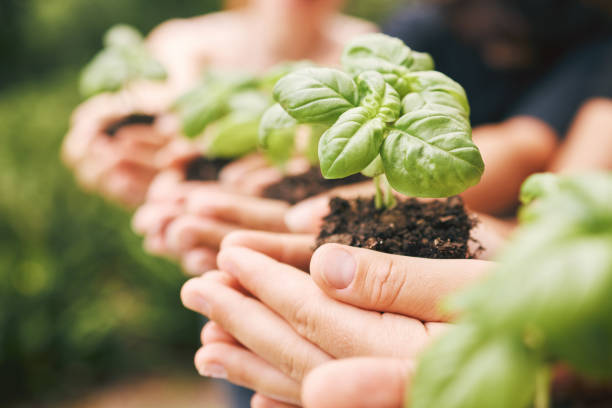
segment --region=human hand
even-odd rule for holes
[[[477,260],[436,260],[404,257],[373,252],[368,250],[331,244],[320,247],[310,263],[310,276],[301,271],[308,263],[313,236],[244,232],[237,232],[227,237],[218,258],[219,267],[232,284],[205,277],[190,280],[183,288],[182,299],[186,306],[208,316],[212,321],[203,330],[204,345],[196,354],[196,365],[202,373],[223,376],[277,399],[282,398],[296,404],[296,385],[289,389],[280,389],[264,379],[274,377],[301,383],[307,373],[315,367],[329,360],[359,356],[391,357],[410,362],[429,341],[432,335],[444,330],[448,316],[439,312],[438,307],[441,299],[484,274],[490,267],[490,262]],[[254,361],[265,362],[268,374],[249,384],[249,378],[264,366]],[[235,340],[232,349],[209,339],[218,337]],[[251,248],[267,253],[265,255],[243,247]]]
[[[115,94],[102,94],[88,100],[78,107],[73,114],[70,129],[64,141],[62,152],[63,159],[74,170],[77,180],[86,188],[100,193],[127,206],[134,206],[143,201],[149,184],[158,170],[155,161],[157,152],[173,139],[175,131],[171,118],[160,114],[165,108],[168,99],[160,85],[141,85]],[[107,127],[136,112],[156,117],[153,125],[145,124],[131,124],[120,127],[113,135],[108,134]]]

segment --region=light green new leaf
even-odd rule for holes
[[[419,110],[402,116],[386,138],[382,146],[381,155],[387,178],[391,186],[400,193],[416,197],[445,197],[457,194],[478,183],[484,170],[484,164],[478,149],[471,139],[471,129],[465,121],[449,115],[426,110]]]
[[[342,56],[342,63],[345,70],[353,75],[357,75],[365,71],[376,71],[382,74],[385,80],[403,96],[410,91],[404,77],[408,72],[433,69],[433,61],[429,54],[414,52],[400,40],[383,34],[368,34],[356,38],[347,45]]]
[[[398,119],[401,109],[399,95],[395,89],[385,82],[381,74],[375,71],[366,71],[359,75],[356,80],[361,98],[359,104],[360,106],[365,108],[372,112],[372,114],[380,118],[384,123],[391,123]]]
[[[286,75],[277,82],[274,88],[274,98],[283,108],[287,112],[300,123],[326,123],[331,124],[335,122],[341,114],[356,106],[359,100],[357,87],[351,77],[338,70],[326,68],[305,68]]]

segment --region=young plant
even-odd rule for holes
[[[127,25],[116,25],[108,30],[104,37],[104,47],[82,71],[80,82],[80,90],[82,95],[87,98],[103,92],[117,92],[132,82],[139,79],[154,80],[165,80],[167,75],[162,65],[151,56],[146,47],[142,35],[135,29]]]
[[[179,98],[173,108],[181,117],[183,133],[189,138],[201,137],[207,156],[223,158],[235,158],[255,150],[257,146],[258,131],[262,115],[273,103],[271,91],[276,80],[297,67],[305,66],[305,62],[281,64],[272,68],[261,76],[235,71],[207,71],[199,85]],[[271,160],[277,156],[270,155]]]
[[[260,143],[265,147],[273,146],[275,135],[298,124],[315,124],[327,127],[318,143],[318,154],[322,175],[326,178],[343,178],[360,172],[375,179],[377,207],[394,205],[392,189],[404,194],[417,197],[445,197],[457,194],[478,182],[484,170],[484,165],[478,149],[472,141],[467,98],[462,87],[443,74],[433,70],[433,62],[430,55],[413,51],[397,39],[381,34],[369,34],[358,38],[347,46],[342,57],[343,71],[327,68],[304,68],[286,75],[275,84],[273,96],[277,104],[265,113],[260,130]],[[386,180],[388,184],[383,204],[380,184]]]
[[[500,259],[500,265],[489,279],[452,299],[449,308],[462,316],[458,325],[423,354],[411,387],[411,397],[405,406],[413,408],[435,407],[462,408],[496,407],[521,408],[532,406],[543,408],[549,405],[549,387],[552,367],[559,362],[569,364],[575,373],[588,378],[612,381],[612,258],[612,173],[566,176],[544,174],[532,176],[523,184],[521,196],[524,206],[521,211],[522,226]]]

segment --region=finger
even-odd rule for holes
[[[399,408],[403,407],[408,382],[413,370],[413,365],[409,362],[398,359],[372,358],[355,358],[351,359],[336,360],[323,365],[313,370],[305,379],[302,389],[302,400],[305,408]]]
[[[264,189],[269,185],[278,182],[283,178],[283,174],[280,169],[273,167],[265,167],[263,168],[255,169],[250,172],[233,184],[233,188],[243,193],[244,194],[257,196],[261,194]]]
[[[427,332],[423,324],[417,320],[389,313],[383,315],[379,313],[360,309],[334,300],[323,294],[308,275],[299,270],[288,265],[282,264],[263,254],[241,247],[228,247],[219,252],[218,263],[220,269],[235,276],[244,288],[285,319],[299,334],[318,346],[323,350],[337,358],[351,357],[356,355],[413,356],[425,346],[429,340]]]
[[[230,224],[207,217],[200,217],[190,214],[186,214],[178,217],[167,225],[166,234],[166,243],[170,251],[175,254],[181,255],[196,247],[204,246],[214,250],[218,249],[223,238],[230,233],[238,229],[237,227]]]
[[[203,314],[215,321],[247,348],[255,353],[290,377],[299,381],[314,367],[330,359],[330,356],[297,334],[286,321],[258,301],[209,278],[207,274],[202,277],[189,280],[183,287],[181,293],[181,299],[186,307]]]
[[[180,204],[173,202],[157,202],[155,203],[146,203],[137,209],[132,219],[132,228],[136,233],[144,235],[148,234],[163,233],[168,223],[183,213],[183,209]]]
[[[148,167],[143,167],[136,164],[123,163],[111,169],[103,178],[100,184],[100,189],[102,193],[121,202],[131,207],[134,207],[143,203],[150,183],[155,175],[155,171]]]
[[[185,253],[182,258],[182,267],[187,274],[194,276],[198,276],[206,272],[216,268],[216,262],[217,252],[213,249],[202,247],[197,247],[190,250]]]
[[[392,255],[365,249],[335,244],[326,244],[317,249],[312,257],[310,269],[312,278],[321,289],[332,298],[348,303],[361,308],[383,312],[395,312],[425,321],[447,321],[448,316],[440,312],[440,302],[449,295],[484,276],[492,266],[491,262],[478,260],[430,259]]]
[[[219,181],[224,185],[233,189],[235,189],[240,185],[240,181],[253,171],[257,169],[269,166],[267,161],[261,154],[251,154],[233,162],[224,167],[219,174]]]
[[[470,234],[473,239],[468,243],[471,253],[477,253],[478,259],[492,260],[500,249],[505,245],[511,233],[516,226],[516,222],[512,220],[504,220],[484,214],[478,214],[477,217],[478,222],[472,230]]]
[[[203,215],[216,218],[227,222],[236,224],[241,227],[251,229],[282,232],[287,230],[284,221],[284,215],[289,205],[283,201],[245,196],[224,192],[217,192],[199,189],[194,191],[188,196],[186,205],[187,211],[193,214]]]
[[[155,158],[155,162],[159,167],[164,168],[181,165],[196,157],[200,156],[201,154],[193,143],[181,137],[179,137],[170,142],[162,149],[158,152]]]
[[[207,345],[213,343],[228,343],[226,344],[240,345],[237,341],[231,334],[226,331],[219,325],[212,321],[206,323],[201,332],[201,341],[202,345]]]
[[[329,198],[338,196],[345,198],[352,198],[362,196],[372,196],[374,191],[371,182],[365,183],[357,183],[333,189],[320,195],[305,200],[295,205],[286,213],[285,222],[291,232],[304,233],[318,233],[322,224],[322,220],[329,212]]]
[[[279,401],[265,396],[261,394],[257,393],[252,397],[251,402],[251,408],[297,408],[301,405],[295,405]]]
[[[288,402],[299,403],[300,391],[299,383],[287,376],[258,356],[242,347],[225,343],[212,343],[199,349],[195,357],[195,364],[201,376],[225,379],[235,384],[255,390],[263,394],[271,395]]]
[[[222,241],[221,248],[236,246],[245,247],[264,254],[282,263],[288,264],[304,271],[308,271],[315,240],[313,235],[303,234],[285,234],[256,231],[243,231],[232,232]]]

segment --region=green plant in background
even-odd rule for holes
[[[142,79],[146,80],[161,81],[166,79],[167,75],[162,65],[151,56],[145,45],[143,36],[134,28],[127,25],[122,24],[111,27],[104,36],[104,47],[83,70],[80,80],[80,90],[82,95],[87,98],[103,92],[117,92],[134,81]]]
[[[327,68],[304,68],[280,78],[274,88],[274,98],[277,103],[264,116],[260,130],[260,142],[265,148],[273,145],[272,138],[275,133],[299,124],[317,124],[326,128],[318,143],[318,157],[323,176],[327,178],[343,178],[359,172],[374,178],[377,188],[377,206],[383,206],[380,181],[389,181],[383,205],[390,206],[395,202],[390,188],[407,195],[419,197],[444,197],[460,193],[478,182],[485,167],[478,149],[472,141],[467,98],[462,87],[443,74],[433,70],[433,61],[428,54],[413,51],[397,39],[381,34],[369,34],[357,38],[346,47],[342,57],[343,71]]]
[[[272,87],[280,77],[298,68],[310,64],[306,62],[297,62],[293,63],[283,63],[273,67],[259,76],[243,72],[210,70],[205,73],[200,84],[180,97],[175,103],[173,109],[181,118],[183,135],[192,138],[201,138],[205,153],[210,157],[231,159],[236,158],[253,151],[257,149],[258,131],[263,113],[273,104],[272,95]],[[273,160],[278,157],[272,154],[268,156]],[[292,134],[296,129],[291,129]]]
[[[458,325],[428,349],[421,358],[407,405],[413,408],[437,407],[458,408],[502,407],[522,408],[534,403],[537,408],[548,407],[551,370],[556,363],[563,362],[569,364],[576,374],[599,380],[612,380],[612,249],[612,173],[599,173],[567,176],[540,174],[530,177],[522,186],[521,199],[524,205],[520,213],[521,227],[501,257],[499,266],[492,277],[450,300],[450,309],[462,314]]]

